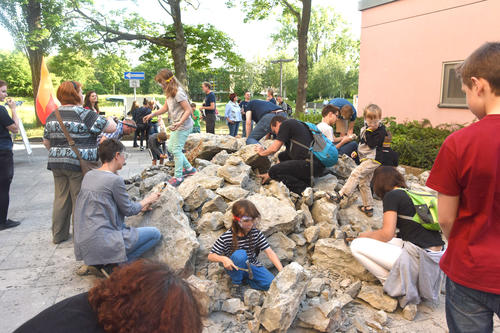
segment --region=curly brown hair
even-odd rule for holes
[[[176,275],[164,264],[141,260],[114,270],[109,279],[100,280],[90,291],[88,298],[91,306],[97,314],[98,320],[106,332],[163,333],[202,333],[202,327],[199,304],[195,298],[189,284]]]

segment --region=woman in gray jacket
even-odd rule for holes
[[[140,202],[131,201],[127,192],[123,178],[116,174],[125,164],[126,156],[123,144],[117,140],[111,139],[103,142],[99,147],[99,155],[103,164],[101,168],[88,172],[85,176],[76,203],[74,214],[74,239],[75,255],[77,260],[83,260],[86,265],[95,266],[100,269],[103,265],[105,269],[110,268],[109,264],[115,264],[132,261],[136,259],[159,242],[161,235],[159,230],[153,227],[131,228],[125,225],[124,220],[125,216],[131,216],[150,209],[151,205],[159,199],[160,193],[153,193]]]

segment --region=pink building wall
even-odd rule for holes
[[[360,57],[359,102],[360,114],[363,107],[370,103],[376,103],[382,108],[384,117],[394,116],[399,121],[428,119],[435,125],[446,123],[469,123],[475,119],[468,109],[439,108],[443,62],[463,60],[474,50],[486,41],[500,41],[500,0],[399,0],[362,11],[361,50]]]

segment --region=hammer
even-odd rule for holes
[[[248,259],[246,262],[247,267],[246,269],[244,268],[238,267],[238,270],[241,270],[247,272],[249,276],[249,279],[252,280],[253,278],[253,273],[250,262],[249,261]]]

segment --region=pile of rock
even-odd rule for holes
[[[206,332],[285,332],[384,331],[388,321],[386,312],[395,312],[398,302],[384,294],[376,279],[357,262],[351,254],[345,238],[357,236],[360,232],[381,227],[382,215],[381,202],[376,203],[374,218],[368,218],[354,206],[342,210],[329,199],[328,193],[341,187],[355,166],[352,160],[344,156],[328,175],[315,180],[315,189],[307,188],[302,197],[292,194],[283,184],[272,181],[269,185],[261,185],[256,174],[268,171],[274,157],[269,158],[256,155],[254,145],[245,146],[242,139],[208,134],[193,134],[187,139],[186,150],[195,149],[195,165],[199,172],[188,178],[176,189],[167,185],[152,211],[128,219],[127,223],[133,226],[155,226],[162,232],[163,240],[146,256],[166,263],[186,277],[196,291],[205,316]],[[268,292],[246,289],[243,301],[232,297],[230,292],[231,282],[221,265],[208,262],[207,256],[213,243],[231,224],[231,207],[234,202],[245,197],[256,205],[262,216],[259,227],[285,267],[275,278]],[[148,167],[142,174],[127,180],[128,191],[134,199],[163,187],[163,183],[172,173],[172,167]],[[277,273],[270,261],[261,255],[260,261],[273,272]],[[423,179],[410,179],[418,187],[422,187]]]

